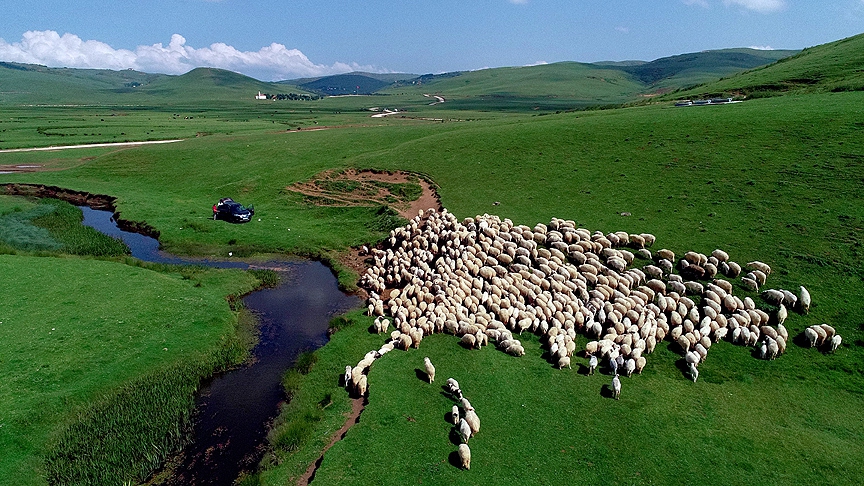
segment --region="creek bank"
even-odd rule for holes
[[[121,217],[120,213],[116,211],[115,203],[117,198],[112,196],[96,194],[40,184],[10,183],[1,186],[4,193],[8,195],[27,196],[41,198],[52,198],[59,199],[80,207],[85,206],[95,210],[112,211],[112,217],[116,223],[117,227],[124,231],[136,233],[156,239],[160,236],[159,231],[146,223],[142,222],[126,220]]]
[[[86,206],[81,208],[85,216],[84,224],[125,241],[136,258],[157,263],[202,265],[223,268],[265,268],[277,271],[282,279],[278,286],[253,292],[242,298],[245,307],[256,315],[259,321],[259,339],[251,353],[250,364],[217,375],[203,385],[196,401],[192,442],[177,459],[173,474],[164,484],[174,485],[195,484],[231,485],[244,469],[253,469],[263,454],[263,445],[269,426],[278,413],[279,405],[285,398],[281,382],[283,375],[301,352],[319,348],[328,341],[327,331],[330,318],[360,305],[360,298],[341,293],[331,270],[319,261],[276,261],[252,264],[235,260],[228,261],[182,258],[159,251],[157,240],[143,235],[121,230],[115,226],[114,215],[110,210],[96,210]],[[66,192],[55,191],[56,197],[69,196]]]

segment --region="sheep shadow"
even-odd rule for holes
[[[457,446],[462,443],[462,438],[455,426],[452,426],[448,438],[452,444]],[[461,466],[461,461],[459,463]]]
[[[462,467],[461,459],[459,455],[458,450],[451,452],[448,456],[448,461],[450,465],[460,470]]]
[[[415,374],[418,380],[428,383],[429,379],[428,374],[424,371],[426,370],[420,370],[419,368],[415,368]]]
[[[810,348],[810,342],[803,331],[796,335],[792,340],[793,343],[800,347],[806,348]]]
[[[610,399],[614,399],[614,397],[612,389],[610,384],[604,384],[601,388],[600,393],[601,397]]]
[[[444,422],[452,426],[454,425],[452,421],[452,411],[449,411],[445,413],[443,417]]]
[[[589,376],[589,371],[590,371],[589,367],[583,364],[578,364],[577,373],[580,375]]]
[[[688,378],[690,377],[689,370],[689,366],[687,363],[685,358],[682,358],[675,361],[675,367],[681,372],[683,376]]]
[[[374,324],[372,325],[370,325],[368,329],[369,334],[378,334],[377,330],[375,328]]]

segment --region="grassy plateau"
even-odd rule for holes
[[[322,206],[287,188],[331,169],[404,170],[424,174],[436,183],[442,204],[460,218],[494,212],[518,225],[564,218],[592,231],[650,232],[658,236],[654,249],[727,251],[735,262],[762,260],[773,268],[767,288],[807,287],[814,298],[809,315],[792,314],[786,324],[792,337],[811,324],[832,324],[844,338],[834,355],[801,346],[792,340],[786,353],[773,362],[755,359],[748,348],[718,342],[692,383],[680,369],[679,356],[663,342],[641,376],[625,379],[620,402],[606,398],[611,376],[580,373],[587,361],[574,358],[573,369],[556,370],[542,357],[535,336],[522,335],[526,357],[513,358],[492,348],[471,352],[457,345],[456,337],[428,336],[419,350],[394,351],[372,365],[368,402],[359,422],[325,454],[314,484],[549,484],[570,481],[602,484],[859,484],[864,433],[864,91],[799,90],[736,104],[677,108],[667,102],[619,109],[557,113],[525,107],[500,112],[494,100],[476,110],[430,105],[416,93],[284,102],[270,121],[259,104],[206,104],[207,116],[173,117],[172,105],[110,119],[114,132],[186,138],[183,142],[123,149],[0,154],[0,166],[43,165],[51,171],[0,174],[0,183],[46,184],[117,197],[117,209],[126,220],[145,221],[160,232],[160,241],[171,252],[209,256],[279,252],[333,258],[351,246],[379,242],[400,220],[380,206]],[[236,330],[224,296],[253,286],[243,273],[206,273],[185,279],[174,272],[157,272],[116,261],[35,256],[57,248],[21,249],[22,242],[0,242],[0,445],[15,452],[0,458],[0,477],[21,479],[9,484],[89,484],[67,477],[56,464],[101,449],[83,429],[126,429],[97,417],[111,417],[127,387],[142,383],[184,362],[203,363],[185,376],[205,376]],[[352,403],[337,381],[345,367],[385,340],[368,332],[371,320],[356,311],[333,322],[341,330],[283,380],[290,398],[269,436],[269,450],[257,473],[243,484],[291,485],[343,424]],[[47,137],[35,129],[54,118],[69,131],[78,114],[94,125],[101,108],[12,107],[23,122],[4,112],[0,140],[9,135],[13,147],[45,145]],[[453,375],[477,409],[483,428],[473,440],[470,472],[456,468],[455,447],[445,416],[452,405],[439,384]],[[832,67],[832,83],[854,83],[860,69],[856,50],[820,47],[744,76],[763,76],[759,86],[782,85],[786,68],[815,55]],[[46,202],[0,197],[0,225],[31,225],[19,233],[40,242],[63,244],[41,223]],[[68,475],[138,479],[155,461],[143,454],[122,466],[84,463]],[[210,207],[220,196],[255,205],[255,219],[244,226],[211,220]],[[414,102],[416,118],[370,118],[369,108]],[[436,384],[425,383],[419,370],[428,355],[438,368]],[[174,431],[139,441],[159,447]],[[315,120],[331,129],[306,130]],[[278,123],[302,123],[302,131]]]

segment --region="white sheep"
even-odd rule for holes
[[[347,386],[352,383],[352,368],[350,365],[346,365],[344,374],[344,378],[343,383]]]
[[[593,375],[597,367],[598,363],[597,356],[592,354],[590,357],[589,362],[589,367],[588,376]]]
[[[455,393],[455,391],[459,389],[459,384],[456,380],[452,378],[448,378],[446,384],[450,393]]]
[[[461,463],[462,468],[466,470],[470,470],[471,457],[471,453],[470,449],[467,444],[464,443],[459,445],[458,449],[458,453]]]
[[[471,436],[471,429],[468,423],[465,418],[461,418],[459,422],[458,432],[463,443],[467,443]]]
[[[617,400],[619,399],[620,395],[621,387],[621,383],[618,374],[616,373],[612,381],[613,398]]]
[[[460,418],[459,409],[457,405],[453,405],[452,407],[451,414],[451,421],[454,425],[458,425],[459,423]]]
[[[563,369],[564,365],[571,369],[570,357],[566,356],[565,356],[558,358],[558,361],[557,365],[559,369]]]
[[[357,388],[357,394],[359,397],[363,397],[366,393],[368,384],[366,375],[361,375],[361,377],[358,383]]]
[[[809,327],[804,330],[805,336],[808,342],[810,347],[815,347],[818,337],[818,335],[815,330]]]
[[[428,357],[424,357],[424,364],[425,370],[427,374],[429,382],[430,383],[434,382],[435,372],[435,368]]]
[[[697,366],[693,363],[688,363],[688,366],[689,372],[694,383],[697,381],[699,373]]]
[[[626,360],[625,365],[624,367],[626,376],[630,377],[635,370],[636,368],[636,364],[635,359],[631,358]]]
[[[841,345],[842,341],[842,339],[840,335],[839,334],[835,334],[831,339],[830,346],[830,351],[831,353],[835,352],[837,348]]]
[[[809,292],[804,286],[800,286],[799,293],[799,297],[798,301],[801,312],[805,314],[809,313],[809,311],[811,304],[811,297]]]
[[[466,410],[464,418],[470,428],[472,437],[478,433],[480,429],[480,420],[475,411],[473,410]]]
[[[460,403],[463,409],[467,411],[474,411],[474,407],[471,404],[467,398],[462,397],[461,399],[460,397]]]

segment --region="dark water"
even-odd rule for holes
[[[316,349],[327,342],[327,326],[332,317],[360,305],[360,299],[341,292],[331,271],[318,261],[286,261],[255,264],[255,268],[271,268],[279,272],[282,281],[278,287],[254,292],[243,298],[245,305],[260,318],[260,340],[252,351],[253,361],[251,365],[218,375],[203,387],[197,403],[193,443],[184,451],[183,460],[169,484],[178,485],[231,485],[241,471],[254,468],[260,458],[260,451],[270,422],[278,413],[278,404],[285,398],[280,379],[301,351]],[[134,256],[142,260],[173,264],[199,264],[217,267],[249,268],[250,264],[239,261],[220,261],[181,258],[159,251],[158,241],[152,238],[119,230],[111,218],[111,213],[82,207],[85,217],[84,224],[121,239],[129,246]]]

